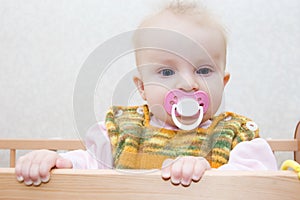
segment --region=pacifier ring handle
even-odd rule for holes
[[[204,107],[200,106],[198,107],[199,109],[199,114],[198,118],[194,123],[190,124],[184,124],[180,122],[177,118],[176,114],[177,104],[173,104],[171,112],[172,119],[176,126],[181,129],[184,130],[192,130],[198,127],[202,121],[204,113],[203,108]]]

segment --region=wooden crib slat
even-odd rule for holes
[[[16,160],[15,162],[16,158],[16,149],[10,149],[10,167],[15,167],[15,166]]]
[[[191,187],[174,186],[168,181],[162,180],[159,172],[149,173],[118,172],[110,170],[78,170],[58,169],[52,170],[52,177],[49,183],[37,187],[31,186],[29,187],[17,182],[14,173],[14,169],[0,168],[0,199],[29,199],[33,200],[40,199],[91,199],[95,200],[100,199],[112,200],[119,199],[162,200],[160,199],[169,200],[183,199],[196,200],[213,200],[217,199],[244,200],[265,200],[269,199],[276,200],[294,200],[299,198],[300,184],[296,173],[289,171],[260,171],[256,172],[228,171],[219,171],[215,170],[207,171],[198,183],[192,183]]]

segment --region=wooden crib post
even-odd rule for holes
[[[300,121],[299,121],[296,127],[295,132],[294,139],[299,140],[297,141],[298,145],[298,150],[294,152],[294,160],[299,163],[300,163]]]

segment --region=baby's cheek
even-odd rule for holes
[[[150,110],[154,116],[158,119],[163,122],[166,122],[168,118],[168,115],[165,110],[163,106],[164,105],[158,104],[154,105],[152,105],[150,106]]]
[[[221,104],[223,96],[223,86],[219,84],[215,84],[217,85],[212,85],[215,87],[210,87],[208,91],[209,96],[210,104],[209,108],[207,112],[208,114],[215,115],[215,114],[219,108]]]

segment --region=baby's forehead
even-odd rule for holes
[[[191,62],[197,62],[197,64],[199,60],[205,60],[207,61],[217,59],[225,59],[226,55],[226,46],[224,41],[219,33],[210,30],[191,32],[189,32],[189,35],[183,34],[172,30],[152,28],[147,28],[143,29],[138,29],[135,44],[135,50],[137,61],[142,62],[155,62],[155,60],[169,60],[177,58],[185,59]]]
[[[150,49],[144,49],[136,50],[136,56],[144,63],[149,63],[164,64],[169,63],[169,64],[181,62],[182,63],[184,62],[192,64],[196,64],[202,62],[207,62],[205,63],[212,61],[213,57],[213,56],[204,51],[200,52],[196,52],[196,51],[188,53],[185,53],[177,51],[171,51],[167,49],[152,48]]]

